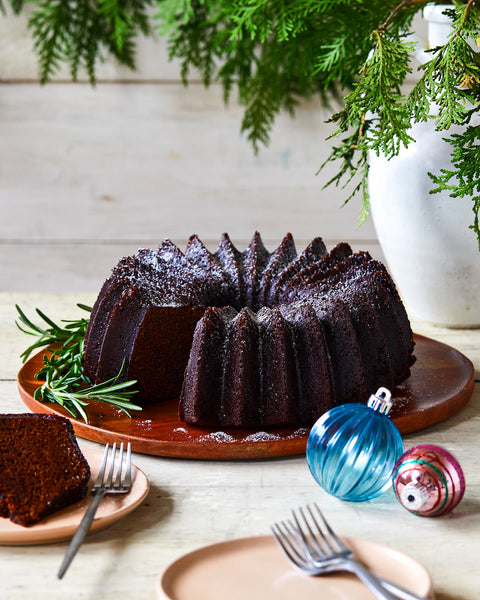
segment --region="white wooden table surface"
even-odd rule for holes
[[[330,247],[341,239],[382,258],[371,220],[357,230],[358,201],[340,210],[345,196],[341,189],[322,189],[332,170],[318,177],[314,174],[329,152],[327,116],[316,103],[302,104],[294,121],[282,114],[275,125],[270,146],[255,156],[239,131],[242,109],[233,102],[225,109],[218,85],[206,91],[195,81],[185,90],[179,81],[177,65],[167,63],[163,42],[141,41],[136,74],[108,62],[100,68],[98,87],[70,83],[64,71],[51,84],[40,88],[25,17],[0,18],[0,412],[25,411],[15,387],[20,354],[29,341],[14,326],[16,302],[30,314],[38,306],[55,319],[72,318],[76,302],[92,303],[103,280],[118,259],[142,246],[155,247],[165,236],[184,245],[189,235],[196,232],[213,251],[223,230],[242,248],[258,229],[270,250],[291,230],[300,250],[316,235],[322,235]],[[465,498],[452,515],[438,519],[424,519],[411,515],[399,505],[391,491],[367,503],[349,504],[330,497],[315,484],[302,457],[265,461],[205,462],[134,455],[134,462],[149,476],[151,493],[133,515],[88,538],[62,582],[55,579],[67,543],[40,546],[0,546],[0,597],[9,600],[155,598],[155,582],[168,563],[186,552],[212,542],[268,533],[271,521],[285,517],[291,508],[317,500],[339,532],[384,543],[419,560],[432,574],[437,600],[477,600],[479,596],[480,474],[478,444],[480,425],[480,388],[477,382],[474,397],[459,415],[424,431],[405,436],[406,448],[419,443],[438,443],[454,453],[465,470],[467,485]],[[448,330],[415,324],[416,331],[450,344],[466,354],[480,370],[480,331]],[[83,448],[100,448],[96,443],[80,440]]]
[[[362,503],[345,503],[330,496],[317,486],[309,472],[304,457],[253,461],[199,461],[165,458],[134,454],[134,461],[148,476],[151,486],[149,495],[133,514],[103,531],[90,535],[62,581],[56,580],[56,573],[66,548],[66,542],[39,546],[0,546],[0,596],[10,600],[34,598],[49,600],[58,598],[85,599],[135,598],[139,600],[155,598],[155,581],[169,563],[186,552],[215,542],[253,535],[268,534],[271,521],[287,517],[291,508],[314,501],[319,503],[339,532],[388,545],[419,560],[431,573],[437,600],[477,600],[480,587],[478,564],[480,533],[480,469],[478,447],[480,423],[480,387],[477,382],[474,396],[465,409],[447,421],[417,433],[403,436],[406,449],[418,443],[433,443],[443,446],[455,455],[465,471],[467,487],[465,497],[452,514],[441,518],[423,518],[412,515],[399,505],[391,490],[376,499]],[[18,304],[30,314],[35,307],[40,307],[56,320],[75,316],[75,302],[93,302],[94,294],[61,294],[1,293],[0,298],[0,386],[1,412],[21,412],[25,410],[17,392],[15,378],[20,365],[19,355],[26,346],[26,336],[16,330],[14,303]],[[439,329],[415,323],[415,331],[445,342],[464,352],[480,368],[479,331]],[[83,448],[101,448],[98,444],[80,439]]]

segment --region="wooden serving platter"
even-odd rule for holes
[[[133,451],[158,456],[195,459],[254,459],[284,457],[304,454],[310,428],[284,428],[265,431],[226,429],[221,431],[211,428],[190,426],[179,420],[177,410],[178,401],[172,400],[148,406],[131,418],[120,411],[103,403],[92,402],[87,408],[89,423],[74,419],[59,405],[39,402],[32,397],[39,384],[34,375],[42,367],[42,351],[26,362],[18,373],[18,389],[24,404],[32,411],[38,413],[52,413],[68,416],[78,436],[101,443],[112,442],[131,442]],[[393,406],[390,415],[402,434],[418,431],[447,419],[462,409],[472,396],[474,384],[474,369],[470,360],[453,348],[445,344],[420,335],[415,335],[415,354],[417,359],[409,379],[392,391]]]

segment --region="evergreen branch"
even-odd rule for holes
[[[341,73],[341,84],[350,86],[353,81],[351,62],[357,67],[360,62],[356,52],[360,34],[348,32],[347,24],[342,24],[342,34],[354,53],[345,53],[345,59],[337,70],[328,68],[321,58],[323,50],[319,40],[330,40],[332,26],[331,17],[326,18],[327,10],[333,10],[335,3],[328,0],[321,2],[306,1],[287,4],[278,0],[237,0],[231,4],[218,1],[189,0],[181,3],[181,9],[175,7],[175,2],[160,2],[161,9],[156,15],[158,30],[169,38],[169,57],[182,59],[181,74],[186,85],[192,68],[199,71],[206,86],[215,78],[222,83],[226,103],[235,85],[238,91],[238,101],[246,108],[241,127],[257,152],[260,145],[267,145],[276,116],[283,110],[293,115],[300,98],[310,98],[317,95],[325,105],[332,98],[339,98],[339,79],[335,74]],[[362,9],[353,0],[343,0],[339,3],[359,11],[364,19],[372,19],[370,12]],[[372,0],[382,13],[385,2]]]
[[[415,120],[425,120],[429,118],[435,118],[436,126],[438,130],[448,129],[452,124],[465,124],[470,110],[469,101],[479,94],[480,86],[480,56],[470,46],[469,39],[477,37],[480,26],[480,12],[477,6],[470,4],[449,13],[452,17],[452,33],[446,44],[432,51],[433,58],[422,67],[424,73],[410,94],[407,101]],[[434,105],[436,114],[431,110]]]
[[[135,66],[136,34],[150,35],[155,31],[167,38],[170,58],[180,59],[182,80],[186,86],[192,71],[199,72],[205,87],[217,80],[222,85],[225,103],[236,89],[239,103],[245,108],[241,128],[255,151],[268,144],[277,115],[283,111],[294,115],[300,99],[318,98],[325,106],[333,99],[344,99],[344,107],[329,119],[337,123],[336,134],[343,139],[332,151],[325,164],[334,161],[341,166],[326,185],[354,184],[345,202],[359,192],[363,197],[360,221],[368,212],[367,172],[369,152],[382,153],[390,159],[412,141],[410,125],[434,119],[438,131],[448,130],[453,124],[468,125],[472,112],[480,105],[480,55],[470,47],[471,40],[480,37],[480,0],[455,0],[450,9],[446,0],[434,0],[435,4],[445,4],[445,13],[452,18],[453,31],[446,44],[431,51],[431,59],[421,66],[421,77],[410,94],[403,94],[402,85],[410,69],[409,62],[414,46],[407,38],[414,15],[427,4],[427,0],[240,0],[92,0],[36,0],[29,24],[38,57],[42,84],[48,81],[64,63],[69,66],[72,79],[76,79],[80,69],[85,68],[91,81],[95,83],[97,63],[108,53],[133,70]],[[478,137],[452,137],[452,170],[433,175],[437,191],[442,186],[456,186],[453,190],[459,197],[475,186],[476,176],[465,164]],[[478,230],[477,192],[473,190],[474,230]],[[14,12],[21,12],[25,0],[9,0]],[[150,28],[148,8],[156,6],[154,29]],[[0,10],[5,12],[7,0],[0,0]],[[479,136],[479,130],[471,129],[469,135]]]
[[[366,142],[366,133],[370,127],[371,121],[366,122],[362,121],[342,140],[340,145],[333,146],[331,154],[320,167],[317,174],[324,168],[327,163],[334,160],[340,161],[340,165],[336,174],[324,184],[323,189],[332,185],[339,186],[344,190],[357,177],[357,182],[349,194],[344,201],[343,205],[345,205],[359,192],[361,192],[362,198],[361,208],[358,219],[359,226],[365,221],[370,212],[370,206],[368,188],[367,184],[369,168],[368,157],[368,145]]]
[[[24,0],[10,0],[10,5],[12,9],[13,13],[17,15],[20,14],[23,9],[24,5]],[[3,1],[4,0],[0,0],[0,13],[2,13],[5,17],[7,14],[7,10]]]
[[[364,64],[362,76],[352,91],[345,97],[345,107],[339,112],[333,115],[329,120],[337,123],[338,127],[337,134],[342,133],[356,124],[365,122],[367,115],[375,115],[376,127],[370,127],[370,138],[365,141],[369,148],[393,156],[397,154],[401,145],[407,146],[412,139],[407,132],[410,127],[410,116],[402,101],[403,97],[400,88],[406,76],[410,71],[409,60],[413,47],[411,43],[406,43],[402,40],[394,37],[390,37],[383,32],[377,30],[372,33],[372,40],[376,42],[373,51]]]
[[[214,0],[208,3],[198,0],[185,0],[181,2],[160,2],[159,10],[155,16],[157,22],[156,27],[158,31],[168,36],[169,58],[181,57],[181,74],[183,82],[187,86],[189,73],[192,67],[201,73],[204,85],[208,87],[216,70],[216,60],[228,51],[228,33],[221,24],[226,16],[222,3]]]
[[[409,60],[414,45],[403,40],[403,36],[387,34],[384,30],[376,29],[371,36],[374,46],[362,69],[362,75],[352,91],[346,96],[344,108],[329,119],[337,124],[337,130],[331,137],[347,133],[340,146],[335,146],[326,161],[321,165],[320,170],[329,162],[341,160],[336,176],[326,183],[338,185],[342,178],[346,179],[344,187],[359,175],[359,180],[345,202],[349,201],[358,191],[362,192],[362,205],[359,220],[361,224],[369,213],[369,200],[367,180],[368,174],[368,152],[372,151],[378,154],[382,153],[390,157],[397,155],[402,146],[407,146],[413,139],[409,133],[411,123],[410,114],[403,101],[401,86],[406,76],[410,71]]]
[[[147,10],[156,0],[97,0],[93,2],[78,2],[78,0],[38,0],[28,25],[32,32],[35,48],[39,61],[41,83],[45,83],[57,73],[62,63],[69,64],[72,80],[77,80],[79,68],[85,68],[91,83],[95,83],[97,62],[103,60],[102,52],[108,51],[122,64],[135,69],[135,37],[140,33],[148,36],[150,32]]]
[[[413,5],[417,5],[414,11],[418,10],[419,6],[422,7],[426,5],[430,0],[402,0],[390,13],[387,18],[378,28],[379,31],[387,31],[397,16]]]
[[[455,133],[445,140],[452,146],[451,162],[453,169],[441,169],[441,173],[428,173],[436,187],[432,189],[430,193],[445,191],[453,198],[472,202],[473,222],[470,227],[476,234],[480,251],[480,180],[477,175],[480,171],[480,125],[468,125],[462,133]]]

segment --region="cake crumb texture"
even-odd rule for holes
[[[34,525],[49,515],[66,507],[82,499],[87,494],[90,475],[90,468],[77,443],[72,425],[68,419],[55,415],[33,414],[0,414],[0,516],[8,518],[15,523],[24,526]]]

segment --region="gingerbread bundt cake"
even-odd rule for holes
[[[137,380],[138,403],[146,404],[169,398],[180,398],[179,408],[181,420],[193,424],[229,427],[260,427],[311,424],[326,410],[337,404],[353,401],[365,401],[380,386],[393,387],[409,376],[413,361],[413,336],[406,312],[393,282],[384,266],[365,252],[354,253],[348,244],[342,242],[328,252],[321,238],[314,239],[302,253],[297,254],[291,234],[287,234],[278,248],[270,254],[256,232],[247,249],[241,253],[224,233],[215,253],[210,253],[196,235],[190,237],[185,254],[167,239],[156,251],[143,249],[119,262],[103,286],[95,303],[87,329],[84,348],[84,371],[91,381],[100,382],[117,375],[123,366],[122,377]]]
[[[17,524],[24,526],[33,525],[45,517],[82,499],[87,494],[90,475],[90,468],[78,446],[71,423],[67,418],[55,415],[33,414],[0,414],[0,516],[8,518]]]

